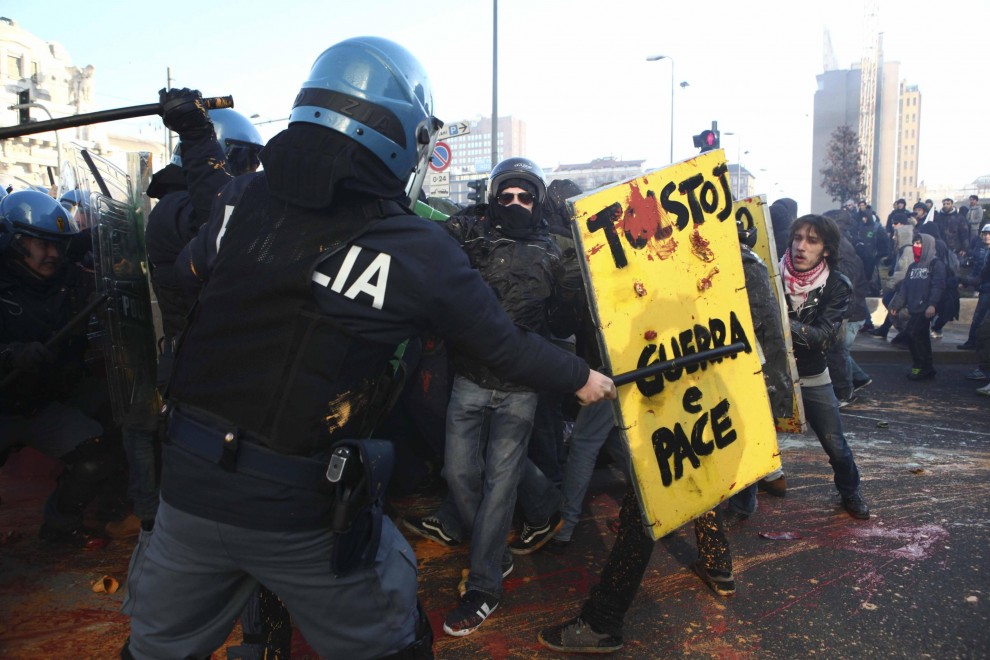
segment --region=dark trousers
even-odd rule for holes
[[[922,311],[921,313],[911,314],[905,332],[907,333],[913,368],[926,372],[933,370],[933,360],[931,344],[930,327],[931,320],[927,318]]]
[[[621,637],[625,615],[631,605],[649,563],[655,543],[643,530],[642,515],[635,492],[630,484],[622,501],[618,534],[602,573],[600,583],[592,589],[589,599],[583,604],[581,618],[597,632]],[[718,509],[703,514],[695,522],[695,530],[700,559],[706,568],[728,572],[732,571],[731,553]]]

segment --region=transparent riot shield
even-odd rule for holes
[[[62,186],[72,185],[87,202],[85,210],[92,239],[92,265],[97,293],[108,295],[105,309],[91,320],[90,342],[102,347],[114,417],[117,423],[145,419],[157,409],[158,396],[155,386],[156,354],[146,247],[144,243],[144,208],[128,174],[122,168],[74,144],[62,171]]]

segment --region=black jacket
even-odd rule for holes
[[[18,267],[0,258],[0,355],[4,355],[9,344],[38,342],[45,343],[64,327],[84,306],[94,287],[93,278],[74,263],[66,263],[60,273],[46,281],[37,280],[17,271]],[[63,399],[77,383],[89,374],[84,362],[88,345],[86,323],[80,323],[52,350],[56,359],[35,372],[21,373],[0,392],[0,410],[9,413],[28,415],[48,403]],[[13,370],[6,358],[0,360],[0,380]]]
[[[536,228],[529,238],[521,239],[511,238],[500,233],[486,213],[482,218],[472,215],[453,216],[443,225],[465,251],[471,264],[495,293],[503,310],[517,326],[548,338],[551,333],[559,337],[566,336],[576,331],[574,325],[551,323],[551,311],[572,307],[577,298],[576,291],[561,292],[566,278],[560,250],[544,227]],[[454,351],[453,362],[456,372],[482,387],[511,391],[525,391],[531,389],[499,378],[477,357]]]
[[[793,347],[800,377],[808,377],[820,374],[827,368],[826,353],[831,344],[836,340],[852,294],[852,288],[848,279],[836,269],[832,269],[824,285],[810,292],[804,306],[798,311],[794,310],[789,296],[787,296]]]
[[[843,236],[840,241],[839,258],[837,267],[840,272],[847,277],[852,286],[852,292],[846,318],[851,322],[864,321],[869,314],[866,298],[869,287],[862,261],[847,239]]]

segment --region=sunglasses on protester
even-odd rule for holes
[[[509,205],[516,197],[523,204],[532,204],[534,201],[534,197],[530,192],[518,192],[520,193],[504,192],[499,194],[496,199],[502,205]]]

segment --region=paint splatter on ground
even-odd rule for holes
[[[990,439],[985,401],[974,401],[968,388],[953,389],[951,368],[939,369],[940,389],[900,392],[904,366],[868,367],[875,382],[855,410],[844,411],[843,421],[863,477],[863,492],[875,514],[870,521],[854,521],[840,508],[826,458],[812,435],[780,437],[789,490],[784,499],[760,495],[758,514],[730,530],[737,595],[731,600],[716,598],[688,568],[697,555],[691,524],[658,542],[644,580],[626,619],[625,646],[617,658],[685,657],[718,659],[820,657],[979,657],[990,647],[990,586],[985,571],[990,543]],[[0,546],[0,657],[24,659],[66,657],[113,658],[127,635],[127,620],[120,612],[131,545],[118,540],[98,552],[53,549],[36,539],[41,504],[51,484],[51,472],[24,473],[13,459],[0,473],[0,533],[19,531],[23,537]],[[456,587],[468,559],[468,547],[446,549],[409,534],[421,566],[421,596],[437,635],[435,650],[439,658],[561,658],[538,644],[538,629],[575,616],[607,557],[613,536],[607,523],[616,517],[625,483],[613,467],[596,470],[584,516],[565,555],[542,552],[515,558],[515,569],[505,582],[505,597],[496,612],[476,633],[464,638],[449,638],[442,633],[442,618],[456,604]],[[395,501],[401,515],[425,515],[438,504],[437,497]],[[93,593],[92,584],[106,574],[121,581],[123,588],[114,594]],[[316,658],[298,632],[294,638],[294,658]],[[790,530],[801,538],[772,540],[759,537],[764,530]],[[888,419],[890,428],[877,428],[878,418]],[[229,643],[241,639],[236,628]]]

